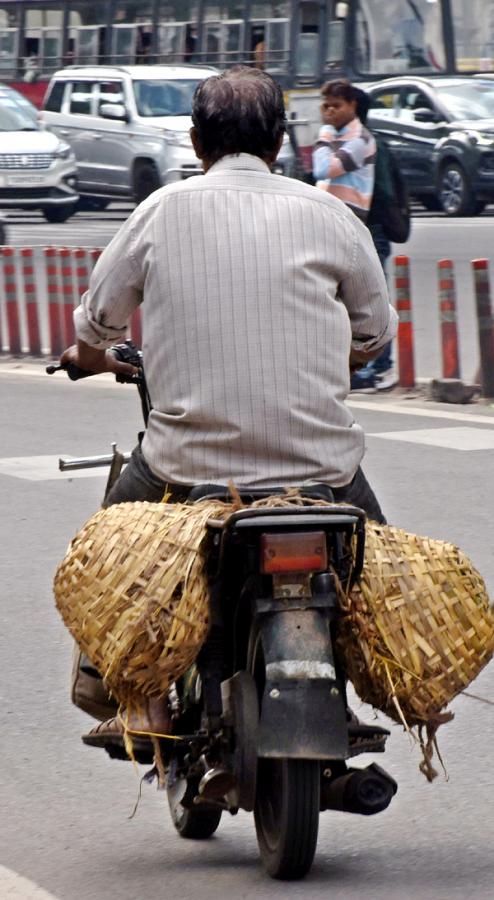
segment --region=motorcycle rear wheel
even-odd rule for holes
[[[318,832],[320,796],[320,767],[318,761],[289,759],[260,759],[258,767],[257,795],[254,813],[257,838],[263,864],[269,875],[276,879],[293,880],[303,878],[310,869],[315,854]]]
[[[318,761],[312,760],[278,758],[258,758],[256,798],[254,809],[254,817],[258,844],[263,865],[270,876],[281,880],[294,880],[303,878],[311,868],[317,844],[320,803],[320,765]],[[256,681],[260,707],[265,686],[265,664],[260,631],[254,626],[250,634],[248,654],[248,667]]]

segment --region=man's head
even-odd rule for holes
[[[348,81],[344,79],[339,79],[326,82],[321,89],[322,100],[321,107],[322,119],[325,124],[331,125],[337,130],[341,129],[356,117],[357,113],[357,106],[358,90]]]
[[[224,156],[230,154],[248,153],[259,157],[269,164],[274,162],[281,146],[286,123],[283,95],[280,87],[269,74],[261,70],[244,66],[236,66],[218,75],[204,80],[197,86],[193,99],[191,136],[195,152],[203,162],[205,169]]]

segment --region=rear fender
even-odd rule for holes
[[[348,757],[348,734],[344,686],[336,676],[327,609],[291,608],[262,614],[257,618],[265,663],[266,680],[262,699],[258,751],[259,757],[269,757],[311,759],[344,759]]]

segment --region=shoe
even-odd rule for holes
[[[375,376],[373,374],[368,376],[361,376],[356,372],[351,374],[350,393],[375,393],[377,389]]]
[[[385,391],[393,389],[394,387],[398,385],[399,381],[398,377],[393,369],[389,369],[381,374],[376,374],[376,387],[377,391]]]
[[[163,699],[148,699],[140,710],[133,709],[129,712],[123,711],[123,719],[118,715],[98,724],[88,733],[82,736],[83,743],[90,746],[101,747],[110,753],[124,759],[128,758],[125,748],[124,735],[124,720],[131,737],[134,751],[137,759],[137,753],[149,753],[152,749],[150,738],[146,735],[164,735],[169,734],[171,726],[167,702]]]

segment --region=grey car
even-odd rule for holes
[[[202,171],[192,147],[189,134],[192,95],[199,81],[219,72],[214,68],[189,65],[174,66],[74,66],[58,72],[52,77],[45,99],[42,116],[46,125],[72,146],[77,160],[78,190],[82,197],[91,198],[93,204],[102,208],[112,199],[131,198],[138,203],[159,187],[198,174]],[[295,159],[290,143],[286,140],[276,163],[275,172],[293,175]]]
[[[381,137],[392,151],[411,194],[430,210],[441,210],[448,216],[470,215],[479,213],[487,203],[494,203],[494,81],[484,78],[434,76],[429,78],[414,76],[400,76],[365,86],[372,100],[367,122],[372,131]]]

